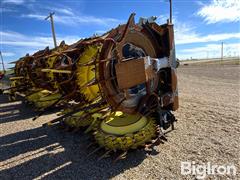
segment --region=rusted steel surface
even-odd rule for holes
[[[116,116],[112,117],[120,121],[124,117],[128,117],[132,124],[136,123],[137,130],[128,127],[128,121],[125,128],[133,129],[133,134],[140,137],[149,136],[146,141],[163,136],[161,130],[156,130],[161,127],[168,128],[175,120],[171,112],[178,109],[178,97],[176,65],[173,24],[168,24],[159,25],[152,20],[150,21],[142,19],[140,23],[135,23],[134,18],[135,14],[131,14],[126,24],[121,25],[109,31],[101,36],[94,36],[90,38],[82,39],[71,45],[67,45],[63,42],[57,47],[53,49],[46,48],[31,55],[27,55],[16,61],[15,72],[16,77],[23,77],[19,79],[12,79],[13,82],[11,94],[21,91],[27,95],[27,99],[37,105],[42,111],[54,106],[61,106],[64,111],[64,116],[50,123],[61,121],[67,122],[76,127],[85,121],[91,119],[90,128],[101,134],[95,137],[99,144],[108,148],[115,148],[125,150],[137,147],[139,143],[129,145],[125,144],[124,136],[117,140],[111,138],[105,143],[105,139],[109,136],[102,128],[101,122],[104,122],[112,114],[116,113]],[[139,126],[138,122],[145,124],[146,129]],[[18,89],[19,86],[26,86],[28,89]],[[127,142],[137,142],[137,138],[133,140]],[[37,119],[43,112],[33,119]],[[124,152],[119,158],[125,156]],[[147,131],[150,131],[145,135],[143,134]],[[140,142],[146,143],[144,139]],[[115,137],[113,133],[110,137]],[[120,143],[119,147],[115,143]],[[149,125],[145,122],[151,122]],[[69,122],[73,121],[74,125]]]

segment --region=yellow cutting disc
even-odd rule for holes
[[[40,97],[38,101],[36,103],[35,101],[35,106],[39,108],[45,108],[50,106],[59,100],[60,97],[61,99],[61,94],[59,93],[53,93],[55,94],[51,94],[46,96]]]
[[[157,134],[157,126],[155,120],[151,118],[142,116],[138,114],[132,115],[127,114],[119,111],[113,112],[110,116],[100,123],[94,134],[97,142],[100,146],[110,150],[123,150],[134,149],[140,146],[145,146],[146,142],[150,142]]]
[[[32,93],[32,94],[27,96],[26,99],[30,102],[37,102],[41,97],[46,96],[50,94],[51,94],[51,92],[47,90],[39,90],[34,93]]]
[[[98,85],[85,86],[88,84],[88,83],[94,81],[96,77],[95,76],[96,71],[94,65],[80,66],[80,64],[84,64],[88,63],[93,60],[93,59],[98,58],[99,52],[100,48],[101,50],[101,45],[95,46],[97,45],[92,45],[94,46],[88,46],[81,56],[78,62],[77,73],[77,82],[81,93],[85,96],[86,100],[90,101],[96,98],[98,95],[99,90]]]
[[[124,113],[120,111],[115,111],[117,112],[112,113],[106,120],[101,123],[101,128],[105,133],[117,135],[124,135],[129,133],[133,133],[139,131],[139,129],[143,128],[148,122],[147,118],[138,114],[131,115],[127,114],[124,114]]]
[[[58,87],[59,87],[57,82],[53,80],[55,80],[54,74],[52,72],[48,72],[47,74],[46,72],[46,76],[50,79],[48,80],[54,82],[52,84],[54,88],[54,89],[58,89]],[[53,69],[53,65],[57,57],[57,55],[55,56],[49,57],[47,60],[47,67],[51,69],[52,67]]]
[[[76,128],[89,126],[92,123],[93,119],[91,115],[89,116],[86,116],[86,115],[86,112],[82,111],[80,111],[76,113],[71,116],[67,117],[64,121],[66,125],[67,124],[68,126]],[[85,115],[86,117],[83,119],[82,120],[82,116],[83,118]]]
[[[64,120],[65,124],[69,125],[68,126],[77,128],[82,127],[86,127],[90,125],[92,125],[93,121],[101,117],[101,113],[94,113],[100,111],[100,109],[102,109],[106,106],[99,106],[99,107],[91,109],[87,111],[80,111],[68,117]],[[71,112],[71,109],[66,109],[62,114]],[[98,102],[96,101],[92,102],[94,103]]]

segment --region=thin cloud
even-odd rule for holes
[[[195,48],[184,49],[180,52],[191,53],[197,52],[210,51],[221,51],[221,46],[220,42],[219,44],[214,43],[216,44],[208,44],[204,46],[197,47]],[[226,49],[233,48],[234,50],[238,50],[240,47],[240,43],[231,43],[229,44],[224,44],[224,48]]]
[[[17,10],[9,8],[3,7],[0,8],[0,13],[8,13],[17,12]]]
[[[197,1],[199,0],[195,1],[196,4],[200,6],[204,6],[204,3],[201,1]]]
[[[236,22],[240,21],[240,1],[238,0],[212,0],[210,4],[203,4],[201,8],[197,13],[198,16],[202,17],[207,24],[212,24],[222,22]]]
[[[184,44],[203,43],[216,42],[231,39],[240,39],[240,33],[238,32],[225,33],[211,34],[207,34],[203,35],[198,33],[195,31],[195,27],[185,23],[180,22],[176,20],[175,27],[175,42],[177,45]]]
[[[157,17],[156,23],[157,22],[159,24],[163,24],[167,23],[167,19],[169,19],[169,15],[167,14],[162,14],[158,16]],[[175,15],[174,17],[173,15],[173,23],[175,23],[176,19]]]
[[[221,43],[216,43],[212,44],[208,44],[201,46],[193,48],[190,48],[179,50],[177,53],[178,58],[183,59],[197,58],[209,58],[220,57],[221,55]],[[239,53],[240,51],[240,43],[228,43],[224,44],[223,52],[224,56],[235,56],[235,57],[240,55]]]
[[[5,57],[10,57],[15,56],[15,53],[11,52],[2,52],[2,56]]]
[[[53,47],[53,41],[51,36],[29,36],[15,32],[9,31],[0,31],[1,40],[0,44],[3,45],[18,47],[33,47],[41,49],[41,48],[45,48],[46,46]],[[77,36],[58,36],[57,39],[59,43],[63,40],[68,44],[71,44],[78,41],[81,38]],[[25,48],[26,52],[28,51]]]
[[[32,54],[37,51],[43,49],[48,46],[53,49],[53,41],[51,36],[32,36],[26,35],[12,31],[0,31],[0,35],[1,39],[0,44],[3,48],[2,51],[5,62],[9,62],[14,61],[20,58],[21,57],[26,55],[26,53]],[[57,36],[57,41],[58,45],[62,40],[64,40],[66,44],[72,44],[76,42],[81,39],[80,37],[76,36]],[[10,65],[6,64],[7,67],[11,67],[13,65]]]
[[[176,44],[180,45],[181,44],[187,44],[198,43],[215,42],[231,39],[240,39],[240,33],[224,33],[214,34],[200,35],[193,32],[190,32],[190,34],[187,34],[176,32],[176,38],[175,40]]]
[[[113,18],[100,18],[92,16],[83,16],[65,15],[57,15],[57,13],[54,17],[54,22],[66,25],[70,25],[87,24],[95,24],[105,26],[111,26],[119,24],[123,21]],[[45,20],[43,19],[47,16],[40,14],[25,14],[20,17],[29,18],[30,18],[38,20]]]
[[[2,3],[5,4],[20,5],[30,3],[35,2],[35,0],[3,0]]]
[[[56,12],[60,14],[63,14],[72,16],[75,14],[71,11],[73,10],[69,8],[62,8],[48,7],[44,7],[47,9],[51,11]]]
[[[25,14],[21,15],[21,17],[26,18],[32,18],[38,20],[43,20],[48,16],[44,15],[34,14],[30,14],[24,15]]]
[[[101,35],[107,32],[109,30],[99,30],[95,31],[96,34]]]
[[[25,0],[3,0],[2,3],[7,4],[12,4],[19,5],[25,3]]]

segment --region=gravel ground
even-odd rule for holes
[[[80,132],[76,133],[67,133],[55,128],[42,128],[41,124],[57,116],[53,113],[46,115],[34,122],[31,119],[35,114],[31,108],[23,105],[20,101],[9,103],[5,96],[0,96],[0,179],[92,179],[196,179],[195,175],[182,176],[180,167],[181,161],[193,161],[197,164],[210,162],[217,165],[234,164],[237,169],[237,176],[207,176],[206,179],[240,179],[239,173],[240,129],[239,117],[240,97],[240,66],[228,65],[211,65],[205,66],[189,65],[178,68],[179,82],[180,108],[175,114],[178,120],[176,124],[176,130],[168,134],[168,142],[155,147],[155,150],[149,154],[141,150],[137,150],[129,153],[127,159],[113,163],[113,158],[109,158],[97,161],[99,154],[86,157],[93,149],[85,147],[90,144],[89,136]]]

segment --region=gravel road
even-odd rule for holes
[[[51,113],[42,117],[34,122],[31,119],[35,114],[31,108],[23,104],[19,101],[8,103],[6,96],[0,96],[0,180],[20,179],[111,179],[196,179],[196,175],[181,175],[180,161],[196,162],[194,164],[208,163],[219,165],[233,164],[237,169],[237,176],[206,176],[206,179],[240,179],[239,171],[240,169],[240,125],[239,121],[240,109],[240,66],[234,65],[189,65],[178,68],[179,84],[180,108],[175,114],[178,120],[176,124],[176,130],[166,135],[169,141],[154,148],[156,149],[149,154],[141,150],[137,150],[129,153],[127,159],[113,163],[113,158],[107,158],[97,162],[98,154],[93,155],[87,158],[87,154],[94,149],[86,149],[86,146],[90,144],[90,136],[81,132],[73,133],[68,133],[55,128],[42,128],[41,124],[56,117],[56,113]]]

